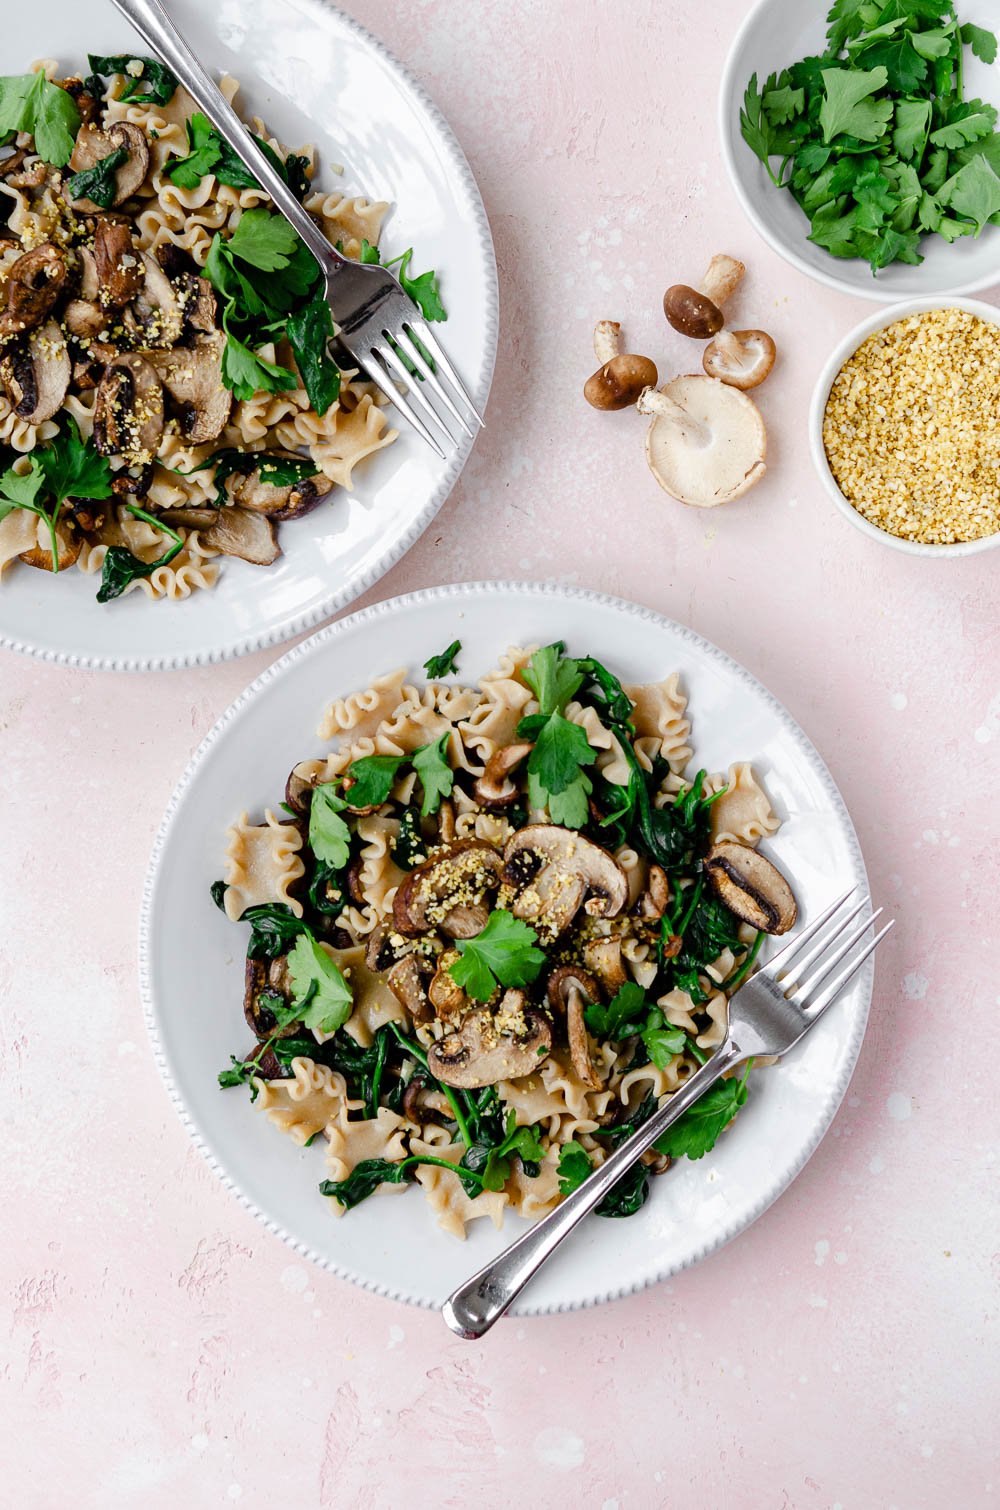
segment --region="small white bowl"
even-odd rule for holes
[[[857,511],[847,499],[836,482],[828,461],[823,440],[823,426],[826,407],[833,384],[841,369],[868,337],[907,317],[940,309],[962,309],[995,326],[1000,326],[1000,309],[978,300],[936,297],[900,302],[865,320],[847,334],[831,355],[816,383],[810,407],[809,428],[810,445],[815,468],[827,492],[839,510],[855,527],[874,540],[912,555],[957,557],[969,555],[1000,546],[1000,532],[980,539],[951,544],[925,544],[901,538],[879,528]]]
[[[827,0],[758,0],[734,38],[722,78],[719,107],[722,151],[738,200],[760,237],[787,262],[822,283],[853,295],[885,303],[902,299],[977,293],[1000,282],[1000,229],[988,226],[979,238],[967,237],[949,246],[940,236],[926,236],[921,249],[926,260],[918,266],[895,263],[874,277],[867,261],[837,259],[808,240],[809,221],[788,190],[776,188],[742,136],[739,119],[746,86],[755,71],[761,84],[770,75],[807,56],[824,52]],[[965,54],[966,95],[1000,103],[1000,73],[978,61],[967,47]],[[996,0],[962,0],[962,20],[997,29]]]

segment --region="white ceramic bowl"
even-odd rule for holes
[[[840,260],[808,241],[809,222],[789,191],[774,187],[763,166],[744,141],[740,130],[739,115],[747,84],[755,71],[760,81],[800,59],[824,51],[828,0],[758,0],[734,39],[723,74],[719,103],[722,152],[739,201],[759,236],[790,264],[826,285],[854,295],[881,302],[912,298],[975,293],[1000,282],[1000,229],[988,226],[980,238],[967,237],[949,246],[939,235],[925,238],[922,249],[926,260],[918,266],[894,264],[875,277],[864,260]],[[1000,102],[1000,63],[990,69],[965,49],[966,95]],[[997,0],[962,0],[962,20],[997,29]]]
[[[924,544],[898,537],[877,527],[856,510],[845,497],[835,479],[827,458],[823,438],[824,415],[832,386],[842,367],[869,336],[909,316],[944,308],[958,308],[977,316],[991,324],[1000,326],[1000,309],[978,300],[936,297],[900,302],[863,321],[847,334],[831,355],[816,383],[810,408],[809,423],[810,446],[815,467],[822,483],[837,508],[855,527],[874,540],[912,555],[933,556],[965,556],[1000,546],[1000,532],[981,539],[953,544]]]

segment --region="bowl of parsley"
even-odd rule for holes
[[[976,292],[1000,282],[1000,135],[993,68],[998,56],[994,0],[907,0],[837,0],[827,14],[817,0],[758,0],[735,38],[723,74],[720,97],[722,150],[738,199],[758,233],[787,262],[831,288],[878,301]]]

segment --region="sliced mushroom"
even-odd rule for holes
[[[437,927],[451,938],[471,938],[482,931],[490,917],[486,896],[499,886],[503,863],[500,855],[489,843],[475,839],[463,839],[443,847],[409,874],[396,890],[393,909],[394,926],[402,933],[412,935]]]
[[[216,439],[228,421],[232,405],[232,392],[224,384],[222,378],[222,357],[227,339],[221,331],[213,331],[210,335],[201,337],[193,347],[179,347],[165,351],[150,351],[145,354],[178,407],[178,424],[185,438],[194,445]],[[244,499],[238,497],[237,502],[249,508]]]
[[[421,1023],[433,1017],[417,957],[411,953],[396,961],[386,973],[385,980],[389,988],[409,1013],[415,1023]]]
[[[572,1062],[578,1078],[590,1089],[600,1089],[602,1082],[594,1066],[584,1015],[587,1005],[600,1000],[598,985],[592,976],[572,966],[561,966],[550,974],[547,986],[548,1000],[554,1012],[565,1018],[567,1036]]]
[[[77,532],[68,528],[61,521],[56,530],[59,569],[64,570],[76,562],[81,552],[82,542]],[[19,559],[26,564],[35,568],[51,572],[53,568],[53,559],[51,549],[37,544],[33,548],[20,554]]]
[[[27,338],[8,348],[0,362],[0,379],[17,415],[32,424],[38,424],[52,417],[59,409],[66,395],[72,372],[67,346],[61,330],[55,320],[50,320]]]
[[[708,375],[743,391],[756,387],[768,377],[773,368],[776,357],[776,348],[773,339],[763,330],[752,329],[735,331],[721,331],[706,347],[703,354],[703,368]]]
[[[94,238],[94,257],[99,289],[99,302],[105,309],[119,309],[126,305],[138,295],[143,286],[145,271],[140,255],[134,244],[128,224],[103,216],[98,218]]]
[[[83,299],[75,299],[68,302],[63,313],[63,322],[65,329],[83,343],[89,343],[97,338],[107,325],[108,316],[98,303]]]
[[[764,477],[767,437],[761,413],[747,395],[708,376],[695,375],[676,378],[659,391],[648,389],[638,402],[639,412],[653,417],[646,439],[647,463],[661,488],[679,501],[697,507],[713,507],[740,497]]]
[[[181,308],[185,332],[210,333],[216,329],[217,305],[215,293],[209,280],[195,273],[183,272],[179,274],[170,274],[176,287]]]
[[[553,825],[535,824],[520,830],[508,840],[504,853],[503,880],[516,893],[511,908],[514,915],[532,923],[548,938],[554,938],[568,927],[582,905],[593,918],[617,916],[628,900],[628,884],[625,874],[612,854],[574,831]]]
[[[151,461],[140,465],[122,468],[114,475],[111,485],[114,494],[119,497],[146,497],[153,479],[153,466]]]
[[[280,1028],[271,1006],[279,1001],[285,1005],[291,998],[291,987],[286,954],[273,959],[247,959],[245,973],[244,1013],[249,1026],[258,1038],[264,1040],[273,1037],[288,1037],[298,1031],[298,1024],[294,1021]]]
[[[670,900],[670,888],[667,874],[661,866],[655,864],[650,866],[646,887],[637,904],[636,909],[640,917],[657,920],[663,917]]]
[[[438,813],[438,837],[442,843],[450,843],[454,840],[455,828],[455,810],[451,799],[446,798],[441,801]]]
[[[76,104],[83,124],[88,125],[96,119],[100,110],[100,103],[88,90],[84,81],[78,75],[64,79],[56,81],[59,87],[71,96]]]
[[[584,387],[584,397],[595,408],[605,411],[617,411],[634,405],[643,389],[648,386],[655,387],[658,381],[657,367],[648,357],[621,352],[621,325],[617,322],[605,320],[598,323],[594,333],[594,350],[600,367],[587,381]]]
[[[105,455],[120,455],[130,462],[147,462],[155,456],[162,436],[164,415],[162,388],[156,372],[144,358],[134,353],[117,355],[107,366],[97,390],[94,425],[94,440],[98,451]]]
[[[461,1017],[469,1008],[471,1004],[466,992],[459,986],[450,973],[450,966],[460,958],[458,951],[446,949],[440,957],[437,968],[428,988],[428,998],[438,1017],[442,1019]]]
[[[250,564],[271,565],[281,553],[272,524],[267,517],[236,507],[226,506],[215,511],[215,520],[201,535],[203,542],[224,554],[242,559]]]
[[[515,1080],[532,1073],[549,1054],[552,1045],[551,1028],[542,1014],[526,1006],[523,991],[508,990],[505,994],[495,1015],[487,1010],[471,1012],[464,1019],[458,1030],[443,1037],[428,1052],[428,1068],[438,1081],[455,1088],[472,1089],[495,1084],[501,1080]]]
[[[22,147],[12,152],[0,162],[0,178],[12,188],[19,189],[40,187],[46,180],[49,171],[46,163],[39,157],[29,152],[28,148]]]
[[[161,517],[165,523],[175,526],[179,525],[185,527],[204,531],[210,528],[220,520],[220,509],[212,506],[180,506],[162,511]]]
[[[320,471],[284,486],[269,483],[259,467],[247,474],[234,473],[226,482],[227,490],[236,502],[244,507],[265,513],[275,520],[282,521],[300,517],[310,512],[331,491],[333,481]],[[294,453],[270,453],[301,462],[302,457]]]
[[[104,133],[91,123],[83,125],[79,133],[68,165],[74,174],[92,168],[112,153],[122,148],[127,149],[128,157],[115,172],[115,190],[112,203],[115,207],[138,190],[146,176],[149,165],[149,151],[145,135],[140,127],[126,122],[116,122]],[[74,207],[97,214],[108,207],[99,205],[85,196],[73,201]]]
[[[781,872],[754,848],[727,840],[712,846],[704,862],[705,872],[718,897],[738,918],[770,934],[782,934],[792,927],[797,917],[797,906],[791,889]]]
[[[84,300],[97,303],[100,296],[100,281],[98,275],[96,257],[93,248],[86,246],[81,246],[76,250],[79,261],[79,297]]]
[[[663,301],[664,313],[671,326],[680,333],[695,339],[707,339],[717,334],[723,327],[725,320],[722,307],[731,296],[745,274],[745,264],[723,254],[713,257],[700,288],[696,290],[686,285],[674,285],[666,291]]]
[[[156,257],[164,271],[171,279],[179,280],[188,275],[197,275],[199,271],[198,265],[188,251],[171,241],[164,241],[156,249]]]
[[[477,801],[482,807],[489,809],[501,809],[512,805],[521,794],[521,789],[511,778],[511,774],[531,753],[534,746],[526,741],[499,748],[489,757],[483,772],[474,782],[474,794]]]
[[[613,997],[629,979],[622,959],[621,940],[616,938],[593,938],[584,945],[583,956],[588,970],[599,979],[608,997]]]
[[[172,347],[180,337],[183,325],[183,312],[176,290],[158,262],[149,253],[141,252],[143,278],[140,290],[124,316],[125,323],[134,338],[151,347],[162,348]]]
[[[7,341],[41,325],[55,306],[66,284],[69,270],[63,253],[52,244],[46,242],[19,257],[6,272],[6,305],[0,313],[0,342]]]

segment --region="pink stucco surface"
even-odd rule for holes
[[[742,1239],[674,1282],[598,1311],[500,1326],[482,1345],[456,1341],[438,1318],[358,1291],[304,1262],[254,1222],[216,1182],[172,1112],[148,1050],[136,988],[135,915],[150,843],[175,780],[204,732],[272,653],[192,673],[138,677],[73,673],[6,655],[0,663],[0,735],[7,817],[0,854],[0,1130],[4,1164],[0,1289],[0,1499],[11,1506],[120,1510],[227,1505],[330,1507],[529,1505],[616,1510],[865,1510],[989,1506],[997,1490],[996,1018],[997,758],[1000,742],[996,556],[953,562],[914,560],[871,545],[831,510],[811,471],[804,433],[808,392],[830,345],[870,308],[815,286],[774,259],[741,219],[718,158],[714,112],[718,69],[746,1],[607,0],[353,0],[350,9],[405,59],[450,116],[479,178],[496,239],[503,300],[502,338],[488,429],[439,519],[368,599],[478,576],[549,577],[634,598],[696,628],[743,662],[790,708],[830,763],[859,831],[877,897],[900,921],[880,956],[870,1029],[849,1094],[826,1140],[795,1184]],[[750,266],[737,317],[774,332],[782,363],[760,397],[772,435],[769,478],[745,501],[710,514],[684,509],[658,492],[643,464],[641,420],[592,414],[580,399],[594,320],[617,317],[666,374],[693,366],[693,351],[662,322],[661,293],[724,249]]]

